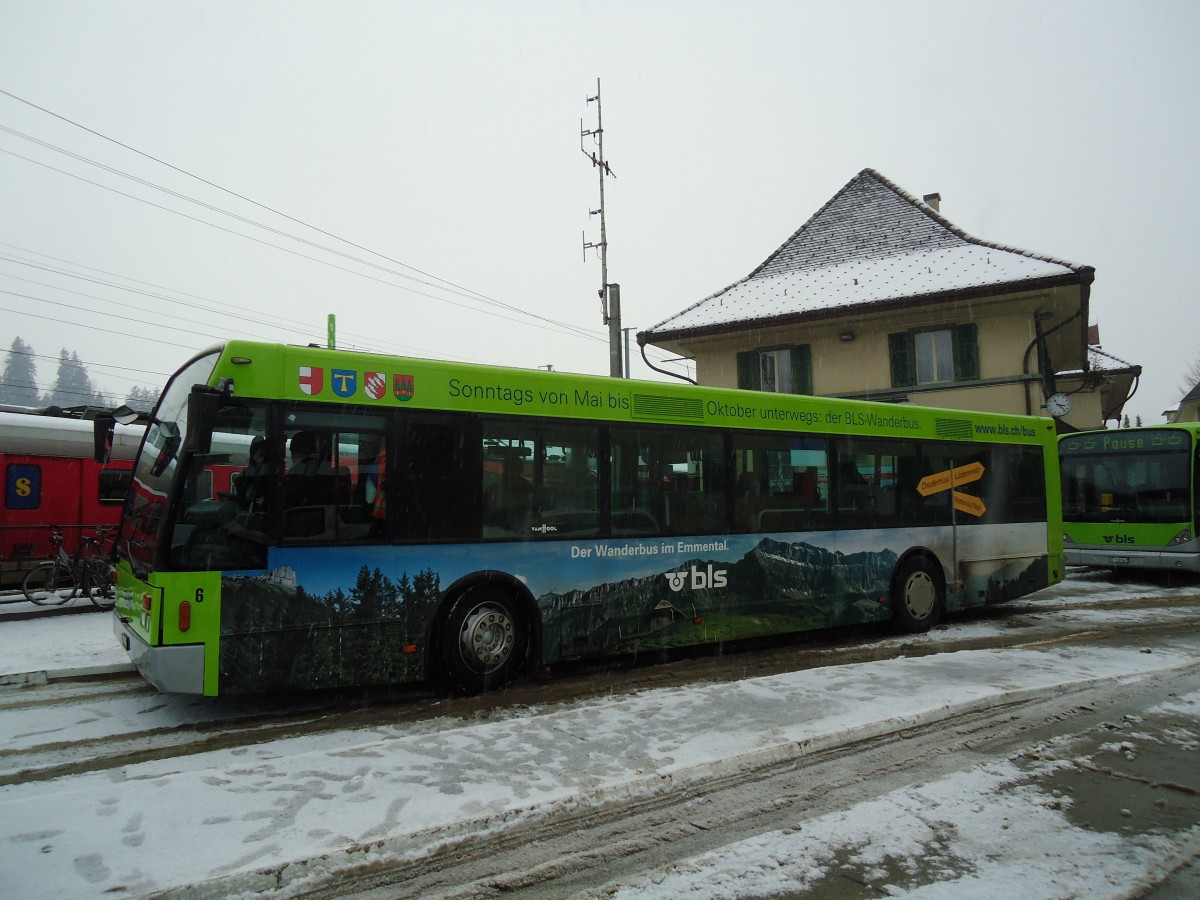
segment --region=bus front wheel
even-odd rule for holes
[[[928,632],[940,620],[944,607],[944,589],[940,572],[933,562],[923,557],[917,556],[909,559],[899,570],[893,583],[892,600],[894,621],[901,630],[912,633]]]
[[[517,674],[524,659],[527,641],[526,634],[514,594],[494,586],[479,586],[465,591],[455,598],[447,612],[439,647],[443,673],[454,688],[467,693],[477,693],[508,685]]]

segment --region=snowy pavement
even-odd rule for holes
[[[823,668],[719,684],[700,684],[509,712],[486,719],[337,731],[0,787],[0,881],[7,896],[61,898],[169,893],[191,885],[189,896],[300,892],[346,861],[392,863],[419,857],[463,836],[521,828],[567,808],[580,810],[687,789],[739,770],[803,758],[821,749],[1020,699],[1095,683],[1177,678],[1187,689],[1148,714],[1170,718],[1175,752],[1196,757],[1200,741],[1200,633],[1162,642],[1153,650],[1086,646],[964,651]],[[1119,897],[1200,849],[1200,824],[1168,836],[1127,837],[1081,828],[1039,783],[1063,765],[1051,756],[1029,763],[1006,758],[894,793],[786,831],[755,835],[736,845],[614,884],[603,897],[732,897],[790,891],[797,896],[846,853],[885,874],[889,860],[921,858],[933,842],[948,859],[944,876],[906,895],[928,897],[990,896],[1001,885],[1031,898],[1064,896]],[[82,615],[0,622],[0,675],[35,685],[30,672],[127,666],[106,615]],[[0,756],[48,726],[26,709],[0,735]],[[78,728],[95,728],[100,711],[78,708]],[[1129,589],[1095,585],[1096,597]],[[44,740],[70,741],[69,729]],[[935,828],[935,820],[953,824],[947,834]],[[10,685],[8,692],[39,691]]]
[[[0,605],[0,684],[35,684],[63,677],[136,671],[127,654],[118,642],[112,630],[112,614],[86,607],[75,610],[49,610],[26,603]]]

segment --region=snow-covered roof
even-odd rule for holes
[[[1091,345],[1088,349],[1089,364],[1090,370],[1096,372],[1123,373],[1136,371],[1140,375],[1141,368],[1105,351],[1097,345]]]
[[[1031,290],[1047,284],[1091,282],[1092,268],[973,238],[948,221],[929,205],[905,192],[869,167],[858,174],[749,276],[668,318],[638,336],[642,343],[758,324],[779,324],[830,315],[830,311],[953,295],[979,296],[1015,290]]]

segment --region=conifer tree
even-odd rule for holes
[[[64,348],[61,352],[56,382],[47,398],[47,404],[62,407],[69,407],[93,404],[98,398],[85,368],[77,353],[70,353]]]
[[[148,412],[152,410],[158,398],[158,393],[153,389],[140,386],[134,386],[126,397],[124,403],[132,409],[142,412]]]
[[[17,336],[13,341],[4,364],[3,374],[0,378],[0,402],[22,406],[32,407],[38,405],[38,392],[33,348]]]

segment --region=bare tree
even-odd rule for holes
[[[1181,386],[1181,397],[1186,395],[1200,383],[1200,357],[1198,357],[1193,362],[1186,373],[1184,382]]]

